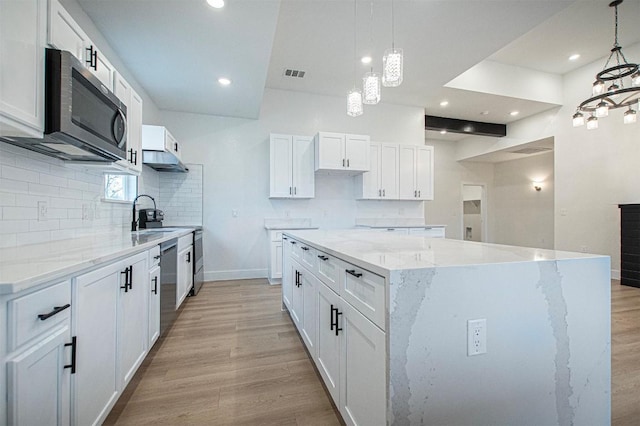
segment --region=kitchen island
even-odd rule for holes
[[[399,425],[442,424],[462,425],[483,424],[553,425],[609,424],[611,411],[610,378],[610,258],[603,256],[359,230],[336,231],[297,231],[285,233],[283,280],[283,305],[288,309],[330,393],[347,424],[395,424]],[[332,358],[332,344],[340,355]]]

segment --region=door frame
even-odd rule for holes
[[[488,213],[487,205],[488,193],[487,195],[488,188],[486,183],[470,182],[466,182],[462,181],[460,188],[459,206],[460,212],[460,222],[461,240],[464,240],[465,231],[464,220],[464,186],[478,186],[482,187],[481,198],[481,242],[488,242],[489,240],[487,221]]]

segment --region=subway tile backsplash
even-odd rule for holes
[[[167,225],[202,225],[203,211],[203,166],[196,164],[187,164],[190,173],[159,173],[159,208],[163,210],[165,215],[164,223]]]
[[[115,203],[102,201],[103,193],[103,176],[100,172],[77,168],[57,159],[45,156],[0,142],[0,247],[9,247],[63,239],[128,227],[130,223],[131,208],[129,203]],[[46,214],[39,219],[38,202],[46,202]]]

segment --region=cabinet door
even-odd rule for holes
[[[347,425],[362,425],[373,426],[386,424],[386,415],[385,336],[383,332],[348,303],[343,303],[342,308],[344,309],[340,324],[342,328],[341,365],[341,376],[340,411]]]
[[[292,300],[290,313],[298,330],[301,331],[303,319],[304,299],[304,294],[302,284],[301,286],[302,275],[307,274],[304,270],[297,262],[293,261],[292,264],[293,274],[293,281]]]
[[[169,131],[165,129],[165,149],[168,151],[173,153],[176,157],[180,158],[181,151],[179,145],[178,141],[175,138]]]
[[[148,312],[149,272],[147,263],[149,254],[145,252],[132,257],[126,261],[124,267],[130,269],[128,280],[130,284],[127,289],[119,288],[119,295],[118,348],[119,360],[119,388],[124,389],[145,357],[148,341],[149,314]],[[126,280],[125,275],[121,275],[121,282],[119,287],[123,287]]]
[[[95,68],[92,66],[88,67],[93,74],[100,80],[102,84],[110,90],[113,91],[115,75],[115,68],[100,51],[98,51],[95,45],[89,40],[90,45],[85,47],[86,58],[84,62],[88,64],[91,60],[90,55],[91,55],[91,46],[96,53],[94,64],[95,62]]]
[[[125,79],[120,75],[116,73],[113,89],[114,93],[127,107],[127,154],[126,159],[120,160],[116,163],[128,169],[132,164],[133,155],[129,150],[129,142],[131,139],[130,112],[131,87]]]
[[[424,200],[433,200],[434,178],[434,162],[433,147],[429,146],[422,147],[418,147],[416,155],[416,188],[418,192],[418,198]]]
[[[380,148],[380,174],[379,181],[383,199],[399,199],[399,145],[395,144],[382,144]],[[375,163],[372,162],[372,168]]]
[[[294,197],[299,198],[313,198],[315,193],[314,147],[313,137],[294,136],[292,144],[293,148],[293,163],[292,170],[293,176],[292,180],[294,189]]]
[[[316,338],[318,321],[317,316],[317,289],[319,282],[317,278],[305,270],[300,277],[301,288],[303,293],[303,299],[302,322],[301,334],[308,351],[314,361],[317,359],[317,342]]]
[[[270,271],[269,276],[270,282],[282,278],[283,246],[282,241],[275,242],[270,242]]]
[[[8,424],[13,425],[70,425],[70,370],[64,367],[71,359],[71,348],[65,348],[65,344],[71,342],[69,320],[63,325],[34,345],[7,361],[7,381]]]
[[[317,286],[318,291],[317,302],[318,329],[317,344],[317,354],[316,365],[333,400],[337,407],[340,405],[340,346],[341,336],[336,332],[335,321],[335,309],[340,309],[341,303],[340,298],[331,290],[322,283]]]
[[[149,338],[148,345],[148,349],[150,350],[159,337],[160,333],[160,267],[157,266],[149,271],[149,281],[150,287],[148,293],[149,301],[148,334]]]
[[[177,293],[176,298],[177,302],[176,305],[176,309],[178,309],[186,297],[192,286],[193,282],[192,264],[193,258],[192,246],[189,246],[178,253],[177,278],[178,282],[176,288]]]
[[[370,138],[369,136],[361,135],[353,135],[347,134],[345,142],[345,157],[347,161],[347,169],[354,171],[368,171],[370,168],[369,150]]]
[[[89,47],[90,43],[88,37],[80,27],[63,7],[58,0],[50,0],[48,42],[55,49],[70,51],[82,64],[87,65],[85,47]]]
[[[283,303],[291,312],[292,308],[292,302],[294,282],[294,276],[291,255],[291,249],[292,245],[290,240],[286,237],[284,237],[282,242],[283,246],[282,273],[283,273],[282,280],[282,297]]]
[[[402,199],[412,200],[417,198],[416,181],[416,170],[415,166],[416,162],[416,149],[412,146],[406,146],[400,145],[399,150],[399,198]]]
[[[7,126],[5,120],[0,119],[0,136],[22,136],[41,137],[44,129],[44,42],[44,33],[46,26],[46,0],[5,0],[0,2],[0,80],[0,116],[11,119],[11,125]]]
[[[270,197],[277,198],[287,198],[293,196],[292,166],[293,168],[293,153],[292,136],[288,135],[271,134],[270,139]]]
[[[141,97],[132,89],[131,90],[130,104],[127,107],[127,121],[128,129],[127,150],[133,158],[129,165],[130,169],[137,173],[141,173],[142,169],[142,128],[143,102]]]
[[[345,169],[346,165],[345,148],[345,135],[336,133],[321,132],[317,134],[315,141],[315,170],[323,169],[336,170],[340,170]]]
[[[72,424],[83,425],[94,425],[102,422],[117,399],[118,393],[118,384],[116,372],[116,360],[118,309],[118,294],[123,263],[119,262],[99,269],[76,278],[73,288],[73,328],[77,337],[76,360],[76,373],[72,377],[73,404],[72,408],[73,418]]]
[[[370,167],[369,171],[362,174],[362,199],[375,199],[382,198],[380,162],[381,158],[381,144],[373,142],[370,145]]]

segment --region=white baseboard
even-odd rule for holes
[[[621,271],[619,270],[611,270],[611,279],[620,280]]]
[[[235,280],[248,279],[267,278],[267,269],[249,269],[245,270],[238,270],[216,271],[206,271],[204,274],[204,281],[214,281]]]

